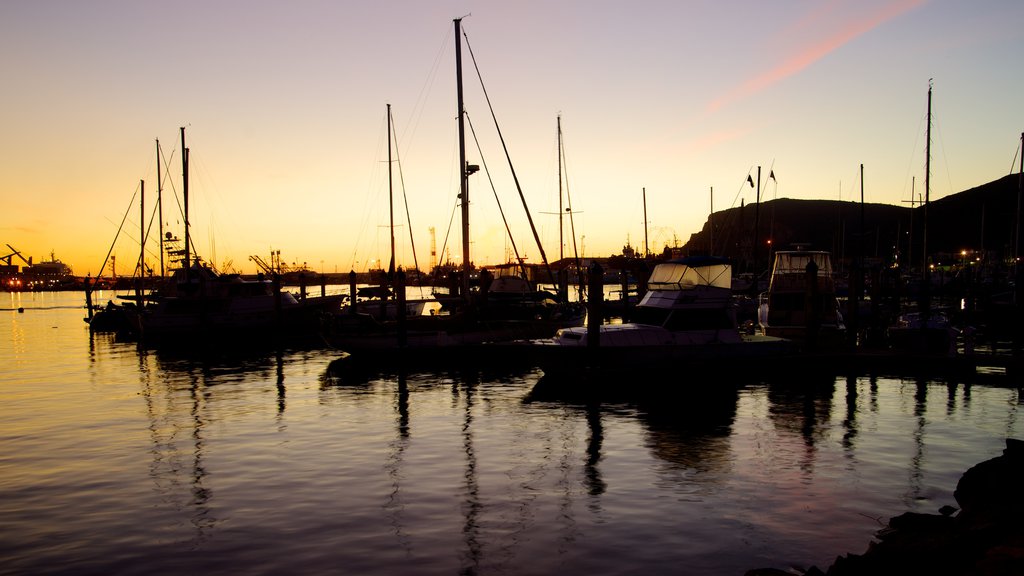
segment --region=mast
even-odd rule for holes
[[[929,84],[927,103],[926,147],[926,153],[925,194],[923,218],[923,248],[922,252],[923,264],[923,273],[927,281],[929,276],[928,263],[928,251],[927,247],[928,235],[928,208],[930,200],[930,156],[931,134],[932,100],[932,83],[930,79]]]
[[[392,170],[392,136],[391,129],[392,125],[391,108],[390,102],[387,104],[388,142],[388,171],[389,193],[390,234],[390,262],[388,272],[388,280],[391,280],[395,271],[395,246],[394,223],[393,193]]]
[[[469,194],[468,177],[470,173],[466,161],[464,115],[461,43],[461,18],[456,18],[454,22],[456,66],[457,99],[458,135],[459,142],[461,215],[462,219],[462,249],[463,269],[462,286],[464,299],[469,299],[470,273],[469,203]]]
[[[559,215],[558,219],[559,223],[559,257],[560,261],[564,259],[563,218],[564,213],[562,187],[562,143],[561,116],[557,115],[557,134],[558,156],[558,176],[559,198]]]
[[[922,330],[926,328],[930,314],[930,270],[928,264],[928,250],[927,246],[928,234],[928,209],[930,201],[930,157],[932,106],[932,83],[930,78],[929,83],[927,106],[925,184],[925,194],[923,218],[923,248],[922,252],[923,270],[923,280],[921,290],[920,310]]]
[[[188,160],[189,152],[185,145],[185,128],[180,126],[180,131],[182,151],[183,194],[184,212],[184,277],[186,284],[189,280],[190,256],[189,207],[188,202],[189,198],[188,191]]]
[[[161,278],[165,275],[164,263],[164,237],[163,228],[162,205],[162,186],[160,148],[159,139],[156,139],[157,182],[158,185],[157,192],[158,216],[159,220],[160,271]]]
[[[644,258],[646,259],[649,255],[648,232],[648,219],[647,214],[646,191],[645,187],[642,188],[643,200],[644,228]]]
[[[139,274],[136,284],[136,302],[141,308],[142,304],[141,295],[144,276],[145,235],[145,203],[144,180],[140,180],[140,253],[138,266]]]
[[[1014,268],[1016,273],[1019,262],[1020,236],[1020,224],[1022,197],[1022,192],[1024,192],[1024,132],[1021,132],[1021,139],[1020,170],[1018,182],[1018,198],[1016,218],[1016,227],[1014,243]]]
[[[758,268],[759,236],[759,208],[761,189],[761,166],[758,166],[757,175],[758,173],[755,201],[755,212],[754,235],[752,249],[752,253],[754,280],[753,295],[757,295],[758,280],[760,276],[760,272]]]

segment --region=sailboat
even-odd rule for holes
[[[930,80],[928,88],[926,138],[924,220],[923,227],[922,272],[923,276],[918,311],[901,313],[894,325],[888,328],[889,343],[892,349],[899,352],[940,356],[956,356],[958,331],[944,312],[931,308],[931,275],[928,260],[928,208],[930,201],[930,162],[932,107],[932,86]]]
[[[470,246],[469,206],[470,202],[469,176],[480,170],[478,165],[468,163],[466,157],[465,110],[463,100],[461,19],[454,19],[455,43],[462,248],[462,264],[453,286],[454,290],[447,297],[435,295],[441,305],[441,313],[430,316],[407,316],[403,302],[397,303],[398,317],[394,322],[381,322],[363,316],[360,322],[349,322],[325,337],[336,347],[350,353],[390,352],[399,349],[409,356],[423,350],[429,356],[437,348],[458,349],[490,342],[549,336],[561,327],[582,325],[584,316],[582,306],[568,307],[562,306],[556,295],[538,290],[523,278],[507,276],[494,277],[486,270],[482,271],[475,286]],[[394,288],[398,296],[404,296],[404,285],[400,280]],[[390,123],[389,119],[389,154],[390,150]],[[404,276],[395,273],[396,280]]]
[[[197,342],[215,342],[219,345],[229,345],[236,340],[271,339],[287,336],[307,336],[316,334],[322,315],[339,307],[342,299],[340,295],[300,298],[291,292],[282,290],[280,278],[276,275],[269,279],[262,276],[255,280],[244,279],[238,274],[221,273],[192,253],[189,226],[188,193],[189,151],[185,144],[185,129],[181,129],[184,211],[184,242],[180,245],[169,231],[165,236],[168,254],[177,260],[177,267],[151,294],[144,298],[145,306],[138,309],[133,328],[139,338],[151,343],[188,346]]]

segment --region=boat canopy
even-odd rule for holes
[[[813,261],[817,267],[817,276],[822,277],[830,277],[832,272],[829,252],[821,251],[778,251],[776,255],[773,271],[773,275],[805,274],[808,263]]]
[[[648,282],[650,290],[683,290],[690,289],[700,286],[708,286],[727,289],[731,289],[732,277],[730,260],[714,257],[693,257],[677,259],[658,264],[653,271]]]

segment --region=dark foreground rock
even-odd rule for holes
[[[1024,575],[1024,441],[1007,438],[1007,446],[1002,455],[976,465],[963,474],[954,493],[960,511],[945,505],[938,515],[908,512],[890,519],[888,526],[877,533],[879,541],[870,543],[865,554],[840,556],[825,572],[813,566],[804,574],[808,576],[893,575],[1010,576]],[[747,571],[747,576],[765,576],[787,573],[772,568]]]

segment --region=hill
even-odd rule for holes
[[[734,260],[741,271],[763,270],[768,267],[768,248],[788,249],[797,245],[832,251],[837,262],[847,262],[860,255],[889,263],[898,260],[920,266],[924,247],[924,224],[927,209],[927,250],[933,262],[959,258],[963,249],[990,262],[1012,257],[1018,207],[1019,174],[1012,174],[992,182],[930,202],[928,206],[913,207],[831,200],[813,200],[779,199],[765,202],[758,206],[743,206],[713,213],[699,232],[693,234],[683,248],[683,253],[692,255],[714,253]],[[755,253],[753,241],[756,232],[759,243]],[[712,247],[711,223],[714,227]]]

